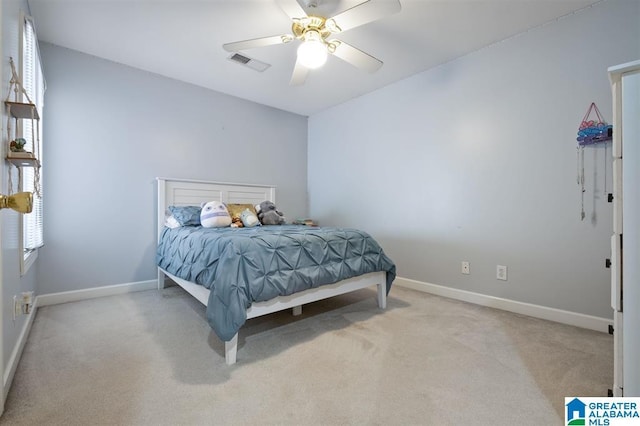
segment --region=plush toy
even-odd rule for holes
[[[256,214],[247,208],[241,213],[241,218],[242,224],[246,227],[252,227],[261,224]]]
[[[231,218],[224,203],[217,201],[206,202],[201,204],[202,209],[201,211],[200,220],[203,227],[226,227],[231,225]]]
[[[285,223],[285,218],[282,212],[278,211],[274,203],[270,201],[264,201],[259,204],[255,206],[257,211],[260,222],[264,225],[280,225]]]
[[[247,203],[227,203],[226,206],[232,221],[231,227],[235,227],[240,228],[247,226],[243,222],[241,215],[244,210],[248,209],[256,215],[253,204]]]
[[[26,143],[26,139],[22,138],[16,138],[15,140],[10,142],[10,150],[13,152],[25,152],[24,147]]]

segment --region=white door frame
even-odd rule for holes
[[[0,416],[4,411],[4,405],[6,396],[4,386],[4,355],[3,315],[0,314],[0,377],[2,380],[2,394],[0,398]],[[2,233],[2,217],[0,217],[0,307],[4,306],[3,299],[3,262],[1,245],[3,240]],[[0,66],[0,82],[4,82],[3,72],[4,64],[3,43],[0,42],[0,56],[3,62]],[[3,190],[4,188],[3,180],[6,164],[3,164],[0,168],[0,189]],[[4,35],[2,26],[3,20],[3,11],[4,7],[0,3],[0,34]],[[4,120],[0,120],[3,124],[0,124],[0,129],[2,129],[2,136],[0,140],[3,140],[6,129],[4,127]]]

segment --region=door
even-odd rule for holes
[[[614,235],[612,239],[612,306],[614,310],[614,396],[640,397],[640,317],[640,184],[640,123],[637,119],[640,114],[640,60],[609,68],[609,75],[612,85],[613,96],[614,128],[613,152],[614,162]]]
[[[624,318],[623,335],[623,364],[624,396],[633,397],[640,397],[640,332],[640,178],[640,112],[640,61],[633,70],[623,74],[622,83],[622,136],[624,140],[622,147],[623,167],[623,242],[622,259],[623,305]]]

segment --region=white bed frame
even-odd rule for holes
[[[258,204],[263,201],[268,200],[275,202],[275,187],[267,185],[255,185],[224,183],[183,179],[157,178],[157,202],[158,240],[164,227],[166,208],[172,206],[200,205],[201,202],[218,201],[229,203],[245,203]],[[291,308],[294,315],[300,315],[302,311],[301,305],[377,285],[377,305],[382,309],[386,309],[386,272],[374,272],[341,281],[337,283],[307,290],[288,296],[280,296],[268,301],[253,303],[247,311],[247,319],[256,317]],[[206,306],[209,298],[209,290],[202,286],[177,277],[158,267],[158,289],[163,289],[165,285],[165,277],[168,277]],[[238,333],[229,341],[225,342],[225,360],[228,365],[236,363],[238,337]]]

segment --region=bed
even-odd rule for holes
[[[157,198],[158,244],[156,258],[158,269],[158,289],[164,288],[167,277],[188,292],[207,307],[207,319],[213,330],[225,344],[225,361],[229,366],[237,361],[238,330],[246,320],[286,309],[292,309],[294,315],[300,315],[304,304],[374,286],[377,288],[377,303],[380,309],[386,308],[386,298],[395,277],[395,265],[384,253],[376,241],[366,233],[357,229],[316,227],[300,225],[276,225],[247,228],[204,228],[200,226],[167,227],[168,208],[199,206],[202,202],[219,201],[229,204],[247,204],[254,205],[266,200],[276,202],[275,186],[222,183],[182,179],[157,178]]]

